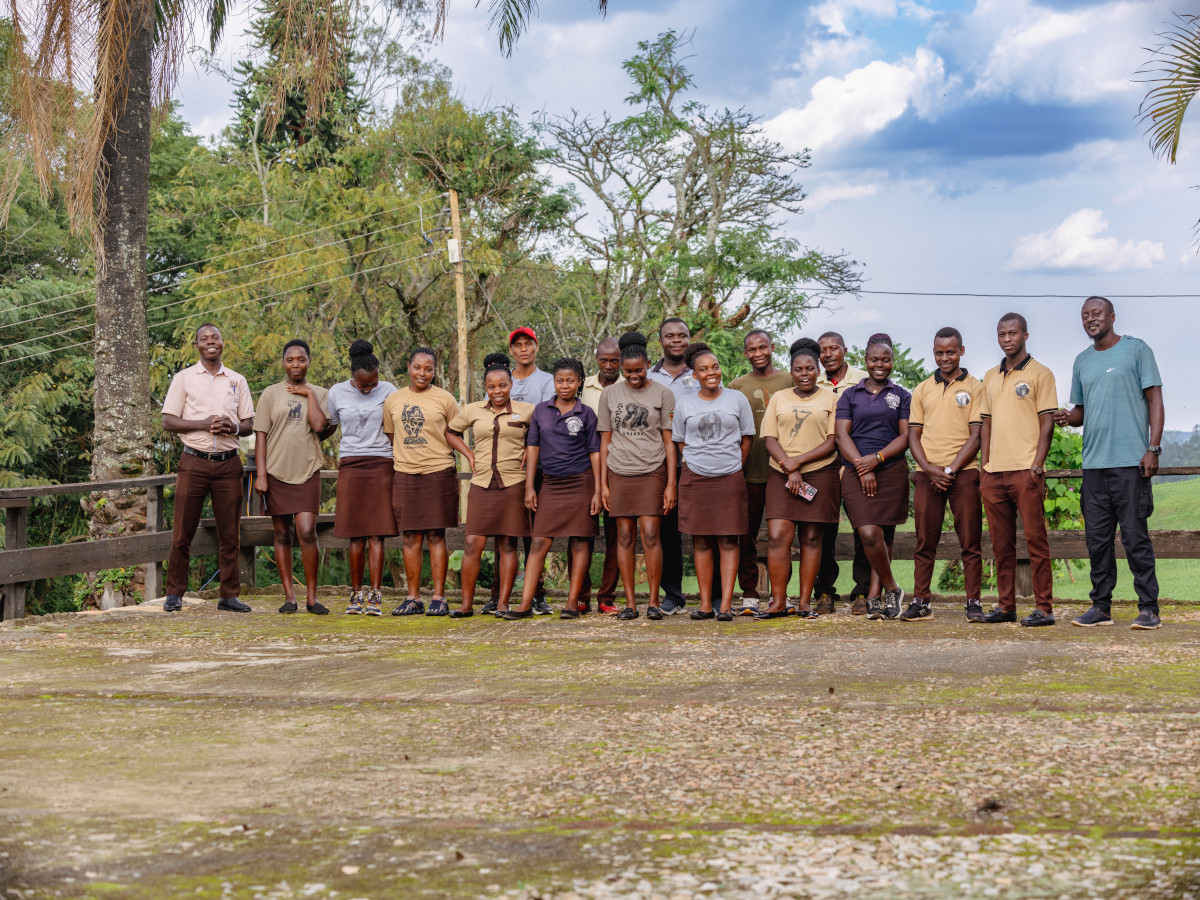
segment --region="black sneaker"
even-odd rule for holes
[[[319,602],[314,602],[313,604],[307,605],[306,609],[308,613],[318,615],[327,615],[329,612],[328,608]]]
[[[866,599],[867,610],[866,615],[869,620],[880,620],[885,616],[883,600],[879,597],[875,597]]]
[[[1107,626],[1113,626],[1115,623],[1110,614],[1099,606],[1094,605],[1081,615],[1071,620],[1072,625],[1084,627]]]
[[[178,595],[166,595],[162,609],[166,612],[174,612],[183,610],[182,596]]]
[[[1036,608],[1032,613],[1021,620],[1020,623],[1023,627],[1031,627],[1052,626],[1056,624],[1056,620],[1052,613],[1046,613]]]
[[[984,614],[980,600],[976,598],[972,598],[967,601],[965,608],[966,618],[969,623],[978,623],[984,621]]]
[[[929,603],[923,601],[916,597],[910,604],[906,611],[899,616],[899,620],[907,622],[912,621],[918,621],[922,619],[931,617],[931,608]]]
[[[1130,626],[1131,630],[1153,630],[1161,627],[1161,621],[1158,613],[1153,610],[1147,609],[1141,609],[1139,614]]]
[[[651,620],[662,620],[664,616],[664,610],[659,606],[652,605],[647,607],[646,617]]]
[[[397,608],[392,611],[392,616],[403,616],[420,615],[424,613],[425,609],[424,603],[418,599],[410,597],[401,603]]]
[[[1006,611],[997,606],[990,612],[981,618],[980,622],[989,624],[1004,623],[1015,623],[1017,619],[1015,611]]]
[[[894,590],[890,591],[885,591],[882,598],[884,615],[890,619],[895,618],[900,615],[901,605],[905,595],[902,589],[898,587]]]
[[[639,616],[639,610],[635,607],[629,607],[627,606],[622,608],[616,617],[619,620],[627,621],[637,619]]]
[[[480,613],[483,615],[495,615],[498,607],[498,600],[494,599],[491,599],[481,608]]]
[[[535,615],[551,615],[553,611],[545,597],[534,597],[531,608]]]

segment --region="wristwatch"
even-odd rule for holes
[[[1044,474],[1044,470],[1042,466],[1032,466],[1031,471],[1037,476],[1041,476]]]
[[[1161,445],[1152,445],[1148,447],[1149,452],[1150,452],[1157,456],[1161,456],[1162,452],[1162,448]]]
[[[955,473],[951,466],[946,466],[944,469],[944,474],[950,477],[954,477]]]

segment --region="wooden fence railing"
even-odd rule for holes
[[[119,567],[144,566],[146,599],[162,596],[162,564],[169,556],[172,534],[164,525],[163,488],[176,482],[174,473],[121,480],[29,487],[0,490],[0,507],[6,514],[5,549],[0,552],[0,589],[3,593],[2,619],[24,618],[26,589],[29,582]],[[147,494],[147,531],[137,535],[40,547],[27,547],[27,514],[36,498],[115,490],[145,490]],[[255,548],[273,545],[273,530],[270,517],[261,515],[258,495],[248,488],[252,469],[247,469],[247,513],[241,520],[242,583],[255,585]],[[1154,531],[1152,535],[1157,557],[1169,559],[1200,559],[1200,531]],[[1051,554],[1055,559],[1086,559],[1088,555],[1082,530],[1050,531]],[[192,543],[192,556],[213,555],[218,548],[213,520],[202,520]],[[333,536],[333,515],[319,515],[317,529],[322,548],[345,549],[349,541]],[[896,559],[913,559],[916,536],[911,532],[898,532],[893,550]],[[942,559],[957,559],[961,548],[952,530],[944,533],[937,556]],[[853,537],[848,533],[841,533],[835,550],[839,559],[853,558]],[[1161,469],[1159,475],[1199,475],[1200,467],[1179,467]],[[463,549],[462,528],[448,531],[450,550]],[[1049,478],[1078,478],[1081,470],[1051,470],[1046,473]],[[983,555],[994,559],[989,534],[983,533]],[[759,554],[765,557],[766,529],[759,534]],[[336,479],[336,471],[324,470],[322,479]],[[388,547],[401,547],[400,537],[388,540]],[[1023,539],[1019,539],[1018,556],[1025,559]],[[565,541],[556,541],[554,550],[566,550]],[[597,539],[597,551],[603,552],[604,536]],[[1119,540],[1116,546],[1118,556],[1125,556]],[[685,551],[690,550],[690,538],[684,537]]]

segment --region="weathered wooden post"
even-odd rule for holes
[[[149,533],[160,533],[164,526],[164,489],[162,485],[157,485],[147,489],[146,530]],[[144,601],[150,601],[163,595],[163,568],[162,561],[145,563],[144,570]]]
[[[22,550],[27,547],[27,511],[31,502],[30,498],[0,499],[0,508],[6,509],[5,550],[9,551]],[[25,618],[26,583],[22,582],[15,582],[2,585],[4,596],[0,619],[9,620]]]

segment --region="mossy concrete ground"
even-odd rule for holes
[[[676,872],[707,872],[701,860],[729,834],[853,835],[883,844],[900,835],[1077,835],[1145,860],[1200,859],[1200,609],[1168,606],[1159,632],[1131,632],[1127,610],[1118,628],[1072,629],[1064,607],[1058,627],[968,626],[956,608],[939,608],[931,621],[874,623],[842,614],[814,621],[618,622],[592,615],[578,621],[408,618],[219,613],[210,603],[175,615],[143,611],[71,617],[0,630],[0,706],[4,762],[0,769],[0,893],[15,897],[345,897],[557,895],[574,882],[602,883],[614,869],[645,870],[650,890]],[[1183,896],[1198,888],[1184,877],[1137,869],[1077,896]],[[1020,859],[1000,880],[1021,897]],[[723,896],[719,879],[683,896]],[[1068,869],[1086,865],[1075,849],[1057,862]],[[280,599],[263,597],[254,605],[273,611]]]

